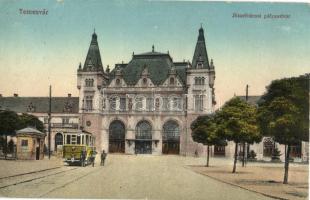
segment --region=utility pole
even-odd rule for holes
[[[246,142],[243,142],[243,154],[242,167],[244,167],[246,163],[246,155],[247,157],[246,150],[246,145],[247,147]],[[247,83],[246,88],[246,94],[245,99],[247,103],[248,101],[248,90],[249,86]]]
[[[50,160],[51,148],[51,86],[50,84],[49,91],[49,104],[48,119],[48,157]]]

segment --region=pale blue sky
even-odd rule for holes
[[[169,51],[174,61],[191,60],[198,34],[198,30],[201,22],[204,28],[209,57],[214,59],[216,70],[216,96],[219,103],[223,102],[234,94],[243,94],[246,83],[250,85],[250,94],[263,94],[266,85],[273,79],[299,75],[310,71],[309,61],[310,49],[310,4],[282,3],[253,3],[197,2],[120,1],[76,1],[70,0],[58,1],[54,0],[18,1],[0,0],[0,71],[2,75],[0,79],[0,93],[7,97],[17,92],[21,96],[46,96],[49,83],[53,85],[54,95],[61,96],[71,93],[77,96],[76,81],[76,70],[79,62],[84,62],[89,45],[93,29],[96,28],[103,64],[112,66],[120,61],[129,62],[133,51],[139,53],[150,51],[153,43],[156,51],[164,52]],[[290,19],[236,19],[231,17],[235,12],[241,14],[245,13],[254,14],[290,14]],[[45,16],[33,15],[22,15],[18,12],[21,9],[47,9],[49,14]]]

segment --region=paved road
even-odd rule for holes
[[[111,198],[116,199],[164,199],[179,200],[184,199],[189,200],[193,199],[197,200],[202,199],[236,199],[240,200],[245,199],[268,199],[267,197],[226,184],[217,181],[202,175],[196,173],[187,168],[186,165],[199,164],[203,164],[205,159],[177,156],[147,156],[140,155],[136,156],[122,155],[108,155],[106,166],[102,167],[98,166],[98,164],[94,167],[89,166],[84,168],[76,167],[71,167],[73,169],[63,172],[61,170],[66,170],[70,167],[65,166],[56,172],[50,171],[40,177],[30,181],[26,181],[21,184],[14,185],[0,189],[0,196],[11,197],[33,197],[56,198],[96,198],[107,199]]]

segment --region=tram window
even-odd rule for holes
[[[81,144],[81,136],[77,136],[77,144]]]
[[[67,135],[67,144],[71,144],[71,139],[70,135]]]
[[[89,145],[89,138],[87,134],[86,137],[86,145]]]
[[[75,135],[71,135],[71,144],[77,144],[77,136]]]

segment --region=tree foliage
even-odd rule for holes
[[[294,144],[300,140],[309,141],[308,131],[309,133],[309,75],[306,75],[298,77],[288,78],[273,81],[267,88],[267,92],[262,96],[259,102],[258,119],[260,129],[263,134],[269,136],[274,136],[276,141],[282,144]]]
[[[238,97],[234,97],[225,104],[219,113],[220,124],[219,129],[221,133],[226,139],[230,141],[234,141],[235,143],[246,142],[251,144],[255,142],[260,142],[262,138],[258,130],[256,122],[256,114],[257,110],[256,107],[249,104],[243,100]]]
[[[262,97],[259,102],[258,117],[259,126],[261,131],[264,135],[273,136],[275,141],[287,146],[287,148],[285,159],[285,170],[283,183],[288,184],[289,157],[290,153],[291,145],[298,144],[301,140],[309,141],[309,74],[304,76],[282,79],[273,81],[267,88],[267,92]]]
[[[218,127],[217,121],[216,114],[211,115],[199,116],[191,125],[192,133],[192,137],[195,142],[201,143],[205,145],[207,145],[207,165],[205,166],[209,166],[209,150],[210,146],[215,145],[225,145],[227,144],[225,140],[218,135],[217,127]]]
[[[216,114],[211,115],[199,116],[191,125],[192,133],[192,137],[195,142],[201,143],[205,145],[226,145],[225,140],[224,140],[220,137],[219,136],[217,130],[218,125],[216,120]]]
[[[243,100],[238,97],[234,97],[225,104],[218,114],[219,123],[218,130],[220,136],[230,141],[234,141],[235,143],[234,164],[232,173],[236,173],[236,167],[238,148],[238,143],[247,143],[251,144],[255,142],[260,142],[262,138],[257,126],[256,119],[257,110],[256,107],[249,104]]]
[[[23,114],[19,116],[20,121],[19,128],[32,127],[33,127],[42,132],[44,132],[44,126],[42,122],[42,121],[39,120],[36,116],[24,113]]]
[[[5,111],[0,111],[0,134],[3,135],[14,135],[16,130],[18,129],[19,125],[19,117],[15,112],[11,111],[3,110]]]

